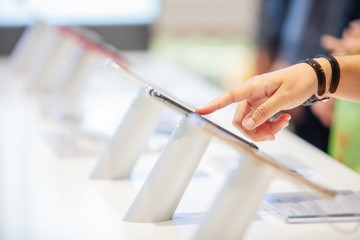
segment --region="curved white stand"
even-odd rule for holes
[[[124,218],[125,221],[138,222],[157,222],[169,220],[171,219],[196,169],[211,140],[211,136],[206,133],[200,128],[188,123],[187,118],[183,118],[168,142],[166,147],[161,154],[157,162],[151,171]]]
[[[91,178],[110,179],[121,179],[128,178],[131,173],[134,166],[145,145],[155,128],[159,120],[163,107],[152,99],[146,96],[142,88],[137,97],[133,102],[123,119],[115,134],[103,154],[100,158],[97,165],[91,174]]]
[[[78,95],[87,79],[87,77],[93,70],[95,65],[99,63],[101,60],[105,60],[105,58],[90,50],[84,48],[81,46],[73,50],[73,54],[69,60],[72,64],[72,66],[66,66],[70,67],[66,76],[62,79],[58,89],[56,89],[58,95],[66,101],[72,102]]]
[[[74,40],[58,35],[59,42],[56,46],[52,51],[52,55],[50,59],[43,65],[43,71],[38,72],[38,76],[35,76],[37,80],[34,80],[32,85],[30,86],[29,91],[36,93],[42,93],[47,91],[56,79],[57,74],[64,70],[63,67],[65,62],[68,61],[69,56],[74,47],[76,43]]]
[[[68,56],[66,61],[63,65],[59,66],[60,69],[55,77],[51,81],[47,83],[43,93],[48,98],[45,98],[45,106],[48,112],[55,113],[55,116],[62,116],[62,117],[80,120],[83,116],[83,112],[77,98],[79,97],[82,89],[92,71],[95,67],[102,59],[98,55],[91,51],[87,51],[82,45],[73,45],[72,47],[68,45],[67,47],[71,47],[71,51]]]
[[[269,185],[271,181],[275,176],[276,171],[273,167],[260,162],[260,161],[246,157],[243,162],[229,177],[213,204],[194,238],[195,240],[239,239],[243,238],[249,225],[254,218]]]
[[[46,69],[48,65],[52,60],[53,54],[59,51],[59,47],[61,42],[61,39],[57,32],[56,28],[52,27],[49,31],[42,44],[41,49],[37,52],[36,56],[32,56],[32,63],[25,84],[25,90],[31,93],[37,87],[38,80],[41,75]]]
[[[70,83],[70,79],[76,77],[76,73],[78,65],[82,66],[82,62],[86,60],[85,52],[86,52],[83,46],[79,44],[75,44],[68,56],[67,60],[63,63],[62,67],[62,71],[58,72],[55,77],[53,82],[52,82],[51,86],[49,86],[47,93],[54,96],[59,96],[64,92],[64,88],[66,88],[66,85]]]
[[[41,22],[34,23],[34,25],[27,27],[21,36],[9,58],[9,67],[8,71],[12,73],[24,73],[29,70],[29,68],[39,52],[41,48],[43,48],[44,43],[45,39],[49,36],[50,30],[52,27],[45,24]]]

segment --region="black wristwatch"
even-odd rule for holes
[[[315,103],[320,102],[327,102],[329,99],[329,97],[327,97],[320,99],[318,98],[314,95],[312,95],[309,99],[304,102],[301,106],[309,106]]]

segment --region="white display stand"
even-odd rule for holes
[[[79,65],[80,63],[80,68],[82,68],[82,62],[86,61],[86,56],[85,52],[86,52],[83,46],[77,43],[69,54],[66,61],[63,63],[62,67],[62,71],[58,72],[54,78],[54,80],[49,87],[47,91],[47,94],[59,97],[66,92],[66,88],[70,87],[67,85],[71,85],[71,79],[73,79],[80,75],[83,75],[78,73],[79,71],[81,74],[81,71],[76,69]]]
[[[74,53],[69,60],[72,64],[72,66],[67,66],[69,67],[67,75],[61,80],[57,90],[55,90],[60,98],[71,103],[78,95],[87,79],[87,76],[91,73],[94,68],[101,60],[105,60],[105,58],[97,53],[90,50],[85,49],[80,46],[79,48],[75,49]]]
[[[212,136],[216,136],[229,144],[239,151],[239,156],[246,156],[242,163],[229,177],[216,199],[193,239],[199,240],[218,239],[240,239],[244,236],[249,225],[256,213],[271,181],[276,176],[282,174],[317,191],[325,196],[334,197],[334,192],[321,187],[297,175],[275,162],[267,155],[235,141],[222,136],[222,132],[212,125],[197,122],[196,116],[183,118],[143,185],[125,216],[123,220],[133,222],[158,222],[171,220],[174,213],[210,141]]]
[[[298,175],[282,165],[273,160],[269,155],[259,150],[252,149],[242,144],[227,138],[218,132],[218,130],[208,125],[202,125],[202,129],[212,135],[217,137],[236,149],[240,154],[245,156],[245,160],[228,178],[226,183],[218,194],[217,198],[213,204],[194,238],[195,240],[222,239],[239,239],[243,238],[250,223],[254,217],[266,192],[269,185],[275,176],[283,175],[294,182],[308,187],[320,194],[327,197],[332,198],[336,196],[335,192],[314,183],[305,178]]]
[[[269,185],[272,179],[276,176],[276,172],[274,168],[268,165],[262,164],[258,161],[249,157],[246,157],[238,168],[234,170],[227,180],[221,191],[218,193],[217,198],[211,207],[198,231],[193,239],[199,240],[236,239],[242,239],[249,225],[254,218]]]
[[[34,79],[29,89],[32,93],[43,93],[47,91],[52,85],[54,81],[56,76],[63,71],[64,62],[68,61],[70,55],[77,43],[73,39],[63,36],[59,35],[58,29],[57,33],[58,41],[59,41],[55,48],[52,51],[51,57],[43,66],[43,70],[39,72],[37,76],[34,76]]]
[[[36,22],[35,24],[28,27],[24,31],[10,56],[9,61],[8,70],[10,74],[17,73],[23,74],[30,70],[30,68],[34,62],[37,58],[37,54],[39,53],[41,48],[43,48],[47,38],[49,37],[50,30],[54,28],[42,22]]]
[[[183,118],[174,132],[149,175],[148,176],[124,218],[125,221],[138,222],[155,222],[166,221],[171,219],[200,161],[210,142],[211,136],[203,131],[202,129],[189,123],[186,118]]]
[[[90,50],[85,49],[83,46],[78,44],[74,46],[65,63],[61,67],[61,69],[49,85],[44,93],[45,99],[45,103],[46,111],[57,116],[61,116],[67,118],[80,120],[83,116],[83,110],[79,103],[78,98],[82,90],[84,85],[88,79],[88,77],[94,69],[104,58],[104,57]]]
[[[132,171],[135,164],[145,145],[155,128],[159,120],[163,108],[162,106],[146,96],[143,89],[141,89],[123,119],[121,123],[106,149],[100,158],[97,165],[91,174],[91,178],[104,179],[121,179],[128,178]]]
[[[57,53],[60,49],[61,43],[61,39],[58,34],[56,27],[51,27],[48,32],[44,40],[40,49],[38,49],[36,56],[32,56],[32,63],[28,73],[26,77],[25,88],[26,92],[33,93],[37,89],[38,85],[38,81],[40,77],[49,65],[47,65],[53,61],[53,55]]]

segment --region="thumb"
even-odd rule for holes
[[[244,119],[242,123],[243,127],[248,130],[251,130],[255,128],[264,123],[264,122],[282,109],[284,101],[280,101],[282,99],[275,94],[257,107],[249,114]]]

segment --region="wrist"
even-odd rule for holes
[[[334,66],[330,65],[330,61],[335,59],[330,59],[324,56],[326,58],[307,59],[299,62],[306,64],[311,71],[310,75],[304,74],[306,76],[312,76],[307,79],[311,80],[312,86],[311,94],[307,100],[301,106],[308,106],[319,101],[324,102],[329,100],[328,94],[333,91],[329,91],[330,86],[331,86],[330,82],[334,83],[333,79],[331,79]]]
[[[330,84],[329,77],[331,78],[331,66],[329,62],[325,61],[321,58],[319,62],[319,59],[312,59],[308,58],[308,59],[300,61],[301,63],[305,63],[306,64],[313,69],[313,79],[317,79],[313,81],[316,86],[316,91],[313,91],[313,95],[317,96],[318,97],[323,97],[329,93],[329,88]]]
[[[331,56],[320,55],[316,57],[316,60],[321,66],[325,75],[326,82],[325,85],[325,91],[323,96],[321,97],[328,97],[337,90],[337,87],[339,82],[340,74],[340,70],[339,65],[336,59],[337,58],[335,58]]]

